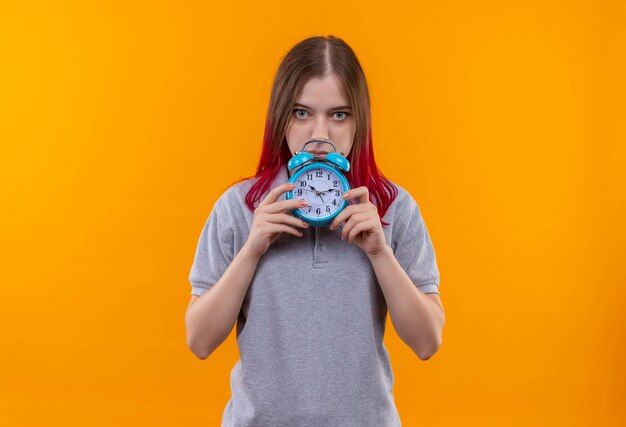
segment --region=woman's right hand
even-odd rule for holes
[[[309,224],[298,218],[290,214],[285,212],[306,206],[307,202],[297,199],[286,200],[277,202],[278,196],[294,188],[289,182],[272,189],[264,199],[254,211],[254,217],[249,236],[244,246],[252,256],[260,258],[266,253],[270,245],[276,241],[282,232],[286,232],[300,237],[304,234],[293,227],[299,227],[308,228]]]

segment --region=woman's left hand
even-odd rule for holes
[[[343,195],[343,199],[357,199],[358,202],[347,207],[334,218],[329,228],[332,230],[336,229],[340,223],[347,221],[342,230],[342,239],[346,240],[350,243],[354,243],[369,256],[374,256],[383,252],[387,247],[379,215],[376,206],[369,201],[369,192],[366,186],[362,186],[350,190]]]

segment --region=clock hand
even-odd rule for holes
[[[310,186],[312,190],[311,190],[304,188],[301,189],[308,191],[312,191],[316,193],[320,198],[325,205],[325,202],[321,195],[323,194],[321,193],[325,193],[330,191],[333,190],[332,188],[328,190],[323,191],[319,191],[315,189],[316,188],[311,185],[308,186]]]
[[[322,191],[316,190],[311,184],[310,186],[311,188],[317,192],[321,193],[325,193],[333,190],[333,188],[331,188],[327,190]]]
[[[313,192],[317,193],[318,192],[310,189],[304,188],[300,188],[297,190],[302,190],[306,191]]]

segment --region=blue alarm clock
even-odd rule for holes
[[[350,168],[349,161],[343,156],[337,153],[334,144],[325,140],[312,139],[304,144],[303,148],[311,142],[324,142],[332,145],[335,153],[327,153],[325,157],[317,156],[310,152],[302,151],[298,153],[287,162],[288,170],[297,169],[290,178],[288,182],[294,184],[294,188],[286,193],[286,200],[296,199],[307,200],[308,206],[291,210],[292,214],[315,227],[322,227],[330,224],[333,220],[350,202],[342,198],[343,194],[350,190],[350,185],[341,171],[349,172]]]

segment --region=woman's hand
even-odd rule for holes
[[[285,183],[271,190],[264,199],[254,211],[254,217],[249,236],[244,245],[251,255],[260,258],[266,253],[270,245],[274,243],[278,238],[281,232],[286,232],[300,237],[304,234],[293,227],[299,227],[308,228],[309,224],[294,216],[286,211],[306,206],[307,202],[298,199],[286,200],[277,202],[279,195],[293,189],[293,185],[289,183]]]
[[[331,230],[336,229],[340,223],[347,220],[342,230],[342,239],[348,240],[348,243],[354,243],[369,256],[374,256],[383,252],[387,247],[379,215],[376,206],[371,203],[369,199],[369,192],[366,186],[362,186],[350,190],[343,195],[344,199],[358,199],[358,203],[348,206],[339,214],[334,219],[330,225]]]

